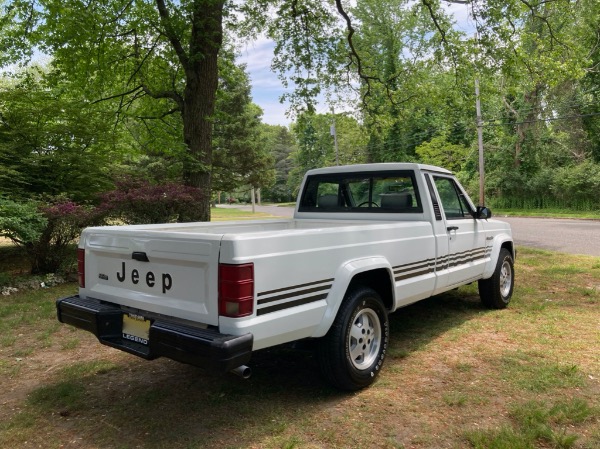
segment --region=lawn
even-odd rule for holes
[[[400,310],[391,316],[391,341],[383,372],[371,388],[352,394],[335,391],[321,380],[311,351],[282,347],[256,353],[251,362],[254,376],[246,381],[232,375],[210,375],[203,370],[164,359],[148,362],[100,345],[92,335],[56,322],[54,299],[76,292],[75,284],[24,292],[0,298],[0,442],[2,448],[390,448],[599,448],[600,440],[600,258],[574,256],[520,248],[516,266],[516,291],[509,309],[489,312],[481,307],[474,284]]]
[[[275,218],[274,216],[264,213],[258,212],[252,213],[251,211],[247,211],[239,209],[235,209],[225,208],[216,207],[211,209],[211,217],[212,221],[219,221],[242,220],[254,219]]]
[[[513,208],[509,209],[497,208],[492,208],[494,216],[507,216],[530,217],[556,218],[585,219],[600,220],[600,211],[596,210],[579,210],[557,209],[548,208],[540,209],[521,209]]]

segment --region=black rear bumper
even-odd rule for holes
[[[160,319],[151,322],[147,346],[139,343],[123,338],[122,327],[124,313],[119,306],[90,298],[82,299],[78,295],[57,300],[56,304],[58,320],[63,323],[69,324],[92,333],[104,344],[150,360],[163,356],[174,360],[212,370],[224,372],[234,369],[248,362],[251,357],[253,338],[252,334],[237,336],[223,334],[211,329],[201,329]]]

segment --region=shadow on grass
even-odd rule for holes
[[[43,386],[31,395],[24,412],[35,415],[35,420],[17,419],[13,423],[41,423],[48,428],[35,430],[60,444],[67,434],[70,441],[85,441],[84,447],[156,448],[203,447],[259,447],[264,439],[284,438],[276,447],[295,447],[295,442],[285,441],[285,430],[293,424],[340,405],[348,398],[360,393],[344,393],[333,389],[322,380],[312,351],[278,347],[256,352],[251,362],[254,374],[252,378],[243,380],[231,374],[213,375],[196,368],[164,359],[148,362],[132,358],[112,365],[67,366],[52,384]],[[402,354],[406,357],[438,336],[483,312],[478,298],[467,291],[461,294],[454,292],[426,300],[402,309],[390,317],[391,332],[390,354]],[[387,364],[403,363],[396,357],[391,357]]]

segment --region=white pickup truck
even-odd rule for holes
[[[316,339],[317,356],[325,378],[340,389],[355,390],[371,385],[384,363],[389,336],[388,314],[406,305],[477,280],[483,305],[498,309],[506,307],[513,295],[515,250],[509,225],[492,219],[488,208],[475,207],[453,174],[439,167],[402,163],[334,167],[309,171],[304,178],[293,218],[240,222],[116,226],[85,228],[78,248],[79,295],[57,300],[58,320],[92,332],[102,343],[150,360],[161,356],[202,367],[248,375],[252,351],[302,339]]]

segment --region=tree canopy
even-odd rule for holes
[[[24,64],[41,53],[50,58],[43,75],[33,75],[31,69],[23,69],[16,79],[3,74],[0,140],[3,191],[13,196],[48,192],[85,200],[108,185],[115,174],[137,173],[155,180],[180,180],[205,192],[206,204],[185,219],[210,219],[210,190],[226,190],[242,185],[265,188],[275,182],[282,190],[293,189],[305,168],[335,163],[333,139],[328,129],[336,119],[339,161],[345,163],[409,160],[442,163],[460,172],[466,183],[474,182],[476,172],[473,80],[481,80],[486,157],[491,162],[488,188],[496,197],[539,197],[558,190],[573,177],[555,168],[593,175],[600,158],[599,74],[600,6],[596,0],[536,0],[362,0],[358,2],[306,0],[213,0],[153,1],[8,0],[1,3],[0,65]],[[292,89],[282,97],[296,113],[291,135],[266,129],[261,123],[261,110],[251,102],[249,74],[235,62],[236,42],[264,35],[276,43],[272,68]],[[316,113],[316,105],[325,98],[354,110],[353,116]],[[470,32],[460,30],[446,5],[458,4],[468,12]],[[44,177],[50,165],[56,168],[56,178]]]

